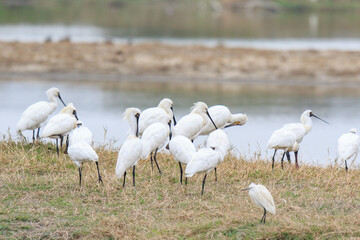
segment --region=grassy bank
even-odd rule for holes
[[[117,180],[114,175],[117,151],[106,151],[109,146],[97,148],[104,185],[97,184],[96,164],[84,163],[83,176],[83,187],[78,187],[78,171],[67,155],[61,155],[58,160],[53,144],[20,144],[4,139],[0,144],[0,238],[29,239],[51,238],[56,239],[216,239],[270,239],[322,239],[352,237],[360,237],[360,190],[360,172],[354,169],[346,174],[343,169],[310,167],[304,166],[297,170],[287,164],[282,171],[278,163],[273,171],[270,163],[261,159],[246,161],[228,156],[218,169],[218,179],[216,183],[212,172],[207,179],[204,196],[200,196],[202,176],[194,176],[186,187],[179,184],[179,169],[172,157],[164,154],[159,156],[158,160],[163,172],[161,177],[155,170],[152,174],[149,160],[140,161],[137,167],[137,186],[133,187],[129,173],[126,186],[122,189],[122,180]],[[259,224],[263,211],[259,208],[255,207],[248,195],[240,190],[252,182],[264,184],[272,193],[277,209],[277,215],[268,215],[266,225]]]

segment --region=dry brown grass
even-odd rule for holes
[[[319,239],[360,237],[360,190],[360,173],[357,169],[349,172],[333,167],[324,168],[303,166],[298,170],[286,164],[284,171],[277,165],[273,171],[269,162],[262,160],[245,161],[228,156],[218,169],[218,181],[215,183],[213,172],[208,176],[204,195],[200,196],[202,176],[190,177],[188,186],[181,186],[179,182],[179,169],[172,157],[164,154],[158,157],[163,176],[151,171],[150,160],[140,161],[137,167],[137,184],[134,188],[129,173],[126,186],[122,189],[122,179],[116,180],[114,172],[117,155],[117,151],[108,151],[103,147],[97,149],[100,159],[100,169],[103,176],[104,185],[97,184],[96,164],[85,163],[83,173],[83,187],[78,187],[78,171],[67,155],[61,155],[59,160],[53,145],[45,144],[23,144],[3,140],[0,145],[0,238],[30,239],[200,239]],[[259,224],[262,213],[260,208],[255,207],[248,195],[239,190],[248,186],[251,182],[260,183],[268,187],[274,198],[277,209],[277,215],[268,215],[266,225]]]

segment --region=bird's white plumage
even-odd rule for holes
[[[76,117],[76,110],[72,103],[69,103],[68,105],[61,110],[61,112],[51,118],[50,119],[44,129],[41,136],[44,137],[55,138],[59,138],[59,136],[64,136],[66,135],[72,130],[76,127],[77,120]]]
[[[147,127],[156,122],[160,122],[164,124],[168,124],[171,119],[172,121],[173,117],[173,112],[172,110],[173,104],[172,100],[168,98],[163,98],[160,102],[157,107],[149,108],[144,110],[141,114],[139,120],[139,135],[141,136]]]
[[[181,135],[182,135],[190,139],[190,140],[194,140],[200,133],[201,129],[205,126],[207,122],[209,117],[207,115],[208,108],[206,104],[202,102],[196,102],[190,114],[183,116],[179,121],[175,127],[174,125],[173,132],[174,136]]]
[[[338,142],[338,149],[339,159],[340,161],[344,161],[349,159],[354,156],[355,156],[359,153],[360,143],[360,138],[358,134],[357,136],[356,129],[351,129],[349,133],[344,134],[339,137]]]
[[[71,131],[71,132],[69,135],[69,144],[71,145],[78,142],[84,141],[90,145],[94,144],[93,143],[93,135],[91,131],[81,123],[81,126],[79,123],[80,121],[77,122],[77,127]]]
[[[273,198],[271,194],[267,188],[265,186],[258,184],[251,183],[249,187],[249,194],[251,198],[255,203],[257,205],[262,208],[264,208],[271,213],[275,215],[276,214],[276,210]]]
[[[31,105],[24,111],[19,121],[17,122],[16,127],[16,131],[33,130],[40,127],[41,124],[46,121],[50,114],[52,114],[55,110],[57,106],[57,102],[55,98],[59,96],[59,90],[56,88],[51,88],[46,91],[47,97],[48,95],[49,102],[43,101],[38,102]]]
[[[285,129],[293,132],[296,136],[296,141],[300,144],[303,138],[312,128],[312,120],[310,114],[311,114],[311,110],[307,110],[303,112],[300,118],[301,123],[296,123],[286,124],[282,127]]]
[[[191,161],[187,164],[185,171],[185,176],[187,177],[191,177],[195,174],[200,173],[208,173],[216,167],[221,161],[221,153],[214,150],[210,148],[202,148],[197,151],[197,152],[193,154]]]
[[[161,123],[162,122],[156,122],[147,127],[143,133],[141,139],[143,145],[142,156],[143,159],[147,158],[150,153],[156,151],[154,150],[159,149],[161,148],[167,143],[170,131],[169,126],[169,125]]]
[[[186,137],[181,135],[173,137],[169,143],[169,148],[170,152],[176,161],[181,163],[184,164],[188,164],[190,161],[193,155],[196,151],[194,144]]]
[[[209,138],[208,136],[206,147],[209,148],[214,148],[222,154],[222,156],[221,160],[223,160],[225,156],[226,156],[229,149],[230,145],[227,134],[222,130],[220,129],[218,129],[210,133]]]
[[[286,151],[290,150],[291,151],[296,151],[298,147],[297,139],[296,134],[295,135],[292,131],[282,128],[277,130],[271,135],[271,136],[268,142],[268,148],[278,149],[282,149]]]
[[[81,142],[74,142],[69,146],[68,150],[68,154],[69,156],[74,162],[78,167],[81,167],[82,162],[93,161],[93,162],[97,162],[98,160],[98,156],[94,150],[89,144],[84,141],[79,141]]]
[[[240,114],[232,114],[229,109],[225,106],[221,105],[216,105],[209,108],[208,111],[210,115],[215,123],[218,129],[223,129],[227,124],[232,125],[244,125],[247,121],[247,116],[248,115],[239,113]],[[209,118],[206,124],[201,130],[200,134],[198,135],[207,135],[211,133],[211,132],[215,130],[215,128],[212,122],[211,122]]]

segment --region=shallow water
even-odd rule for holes
[[[334,163],[337,151],[337,139],[342,134],[348,132],[351,127],[360,128],[359,94],[355,91],[351,95],[341,92],[321,95],[310,92],[297,92],[296,89],[284,91],[263,91],[251,90],[237,94],[182,92],[167,91],[163,89],[158,91],[132,91],[119,89],[115,87],[54,82],[7,82],[0,82],[0,132],[3,136],[10,129],[10,134],[15,135],[14,130],[16,123],[29,104],[46,99],[45,91],[49,88],[55,86],[59,88],[65,102],[73,102],[78,110],[78,116],[94,133],[95,142],[99,144],[115,141],[115,146],[119,147],[125,138],[128,127],[122,119],[122,114],[127,107],[136,107],[143,109],[154,106],[164,97],[170,97],[174,103],[174,109],[177,120],[187,113],[194,102],[199,101],[205,101],[209,106],[220,104],[227,105],[234,114],[240,112],[248,114],[249,122],[243,126],[229,128],[225,130],[228,134],[231,144],[235,147],[233,151],[249,158],[259,153],[270,161],[273,151],[266,151],[267,142],[273,131],[279,128],[285,123],[298,122],[302,112],[307,109],[312,109],[315,114],[330,122],[330,126],[314,118],[312,131],[304,138],[300,148],[300,163],[305,162],[309,164],[326,165]],[[196,146],[202,144],[206,138],[202,137],[195,141]],[[31,140],[32,132],[28,130],[25,134],[27,138]],[[54,114],[60,110],[60,102],[58,108]],[[104,129],[106,129],[106,136],[104,140]]]

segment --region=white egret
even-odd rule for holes
[[[176,125],[176,122],[175,117],[173,111],[173,104],[172,100],[168,98],[163,98],[160,102],[157,107],[154,107],[146,109],[141,113],[139,121],[139,136],[142,136],[143,133],[147,127],[156,122],[160,122],[164,124],[168,124],[170,120],[174,120],[174,125]]]
[[[201,130],[206,124],[209,118],[214,125],[216,129],[217,127],[213,120],[212,119],[210,114],[209,114],[207,105],[203,102],[198,102],[196,103],[195,103],[190,114],[186,115],[180,119],[176,126],[174,126],[173,131],[174,136],[181,135],[182,135],[188,138],[192,141],[199,135]]]
[[[123,187],[125,187],[126,172],[129,168],[133,167],[133,186],[135,186],[135,167],[138,161],[141,157],[142,151],[143,149],[141,140],[138,138],[139,134],[139,118],[141,111],[137,108],[127,108],[124,114],[124,120],[128,122],[130,126],[130,129],[128,137],[122,145],[118,155],[115,172],[116,176],[120,179],[124,175]]]
[[[268,211],[274,215],[276,214],[276,210],[272,195],[266,187],[262,185],[258,184],[251,183],[249,187],[249,188],[242,189],[241,191],[249,190],[249,194],[251,198],[255,203],[259,207],[264,209],[264,213],[262,217],[260,222],[265,224],[267,211]]]
[[[359,152],[360,146],[360,138],[358,134],[357,136],[357,131],[354,127],[353,129],[351,129],[349,133],[344,134],[339,137],[338,142],[338,146],[339,160],[341,161],[345,161],[345,167],[346,171],[348,171],[347,160],[354,156],[353,162],[355,160]]]
[[[221,105],[216,105],[209,108],[208,111],[215,124],[217,128],[221,129],[233,126],[239,126],[244,125],[247,121],[248,119],[246,114],[239,113],[237,114],[232,114],[229,109],[225,106]],[[198,135],[207,135],[211,133],[211,132],[215,130],[214,126],[211,121],[207,121],[206,125],[202,128],[200,134]]]
[[[328,124],[330,124],[328,122],[320,118],[313,114],[311,110],[307,110],[302,113],[302,114],[300,118],[301,123],[293,123],[284,125],[283,128],[292,131],[296,136],[296,140],[298,144],[300,144],[304,136],[309,133],[309,132],[312,128],[312,122],[311,117],[314,117]],[[295,157],[295,162],[296,168],[299,168],[297,154],[298,156],[298,149],[294,151]],[[290,155],[288,153],[287,157],[290,162]]]
[[[76,127],[76,124],[78,119],[76,111],[76,109],[72,103],[70,103],[65,107],[56,115],[51,118],[50,119],[45,127],[43,132],[41,136],[43,137],[54,138],[56,139],[56,143],[57,153],[59,156],[58,140],[60,137],[61,141],[61,146],[59,147],[62,147],[62,140],[64,136],[68,135],[68,133]]]
[[[82,141],[84,141],[90,145],[90,147],[93,143],[93,135],[89,128],[85,127],[82,121],[78,120],[77,123],[77,127],[70,132],[69,137],[70,144]]]
[[[183,169],[182,168],[181,164],[187,165],[190,161],[193,155],[196,151],[194,144],[186,137],[181,135],[178,135],[171,139],[169,143],[169,150],[172,155],[177,162],[179,163],[180,171],[180,183],[182,184]],[[187,184],[187,177],[185,180],[185,184]]]
[[[299,147],[299,145],[297,141],[296,140],[296,134],[289,130],[282,128],[277,130],[271,135],[271,136],[268,142],[268,148],[271,148],[275,150],[274,153],[272,160],[272,168],[274,168],[275,156],[278,149],[280,149],[284,150],[284,152],[281,161],[281,166],[283,169],[283,162],[286,152],[291,151],[297,152]]]
[[[152,170],[153,168],[153,158],[155,162],[157,167],[160,174],[162,174],[156,159],[157,151],[163,147],[168,141],[168,137],[170,137],[171,121],[170,119],[168,125],[164,124],[160,122],[156,122],[152,124],[146,128],[142,135],[141,140],[143,146],[142,155],[141,159],[146,159],[149,155],[150,154]],[[153,152],[154,154],[154,159],[153,156]]]
[[[35,129],[38,129],[37,138],[39,138],[40,134],[40,128],[41,124],[47,120],[48,116],[54,112],[57,107],[56,97],[58,97],[63,104],[66,105],[62,99],[60,95],[59,89],[55,88],[50,88],[45,92],[50,102],[42,101],[38,102],[31,105],[24,111],[20,119],[16,125],[16,131],[20,133],[26,130],[33,130],[33,142],[35,139]]]
[[[79,183],[81,187],[82,172],[81,169],[83,162],[95,162],[97,167],[98,175],[98,181],[102,183],[102,178],[100,174],[98,162],[98,156],[94,150],[88,143],[83,140],[79,142],[76,142],[72,141],[68,149],[68,154],[69,156],[74,162],[78,167],[79,175]]]

